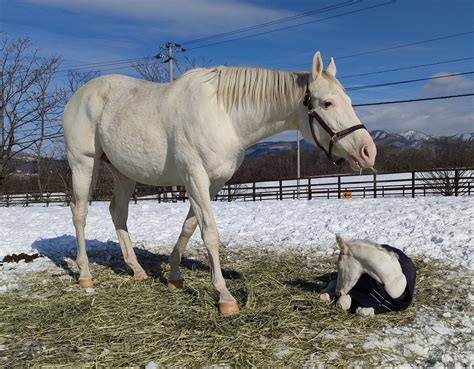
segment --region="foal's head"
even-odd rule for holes
[[[357,259],[353,255],[350,244],[345,242],[340,235],[336,235],[336,239],[338,247],[340,248],[340,252],[338,262],[338,270],[336,290],[336,296],[346,295],[352,289],[359,279],[363,272],[363,268]]]
[[[311,110],[313,115],[312,124],[303,124],[300,128],[305,138],[310,142],[314,142],[322,147],[331,159],[336,162],[340,158],[346,159],[354,170],[373,167],[376,155],[376,147],[368,131],[363,127],[353,108],[350,99],[345,92],[344,88],[336,78],[336,66],[332,57],[325,72],[321,56],[318,51],[313,57],[312,71],[309,78],[305,99]],[[351,132],[344,133],[345,129]],[[339,133],[339,137],[333,136]]]

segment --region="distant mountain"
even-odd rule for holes
[[[390,147],[399,149],[416,148],[420,148],[428,143],[443,139],[456,140],[460,140],[474,143],[474,133],[467,133],[448,136],[433,136],[411,130],[399,133],[392,133],[382,130],[375,130],[370,133],[376,144],[381,145],[385,145]],[[263,155],[268,155],[285,156],[291,152],[295,152],[296,148],[296,141],[283,141],[269,142],[260,142],[250,147],[246,152],[246,156],[253,159]],[[311,151],[315,147],[302,139],[301,144],[301,151]]]

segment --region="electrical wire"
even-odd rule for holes
[[[452,95],[422,98],[416,99],[400,100],[384,101],[378,102],[355,104],[351,105],[354,107],[360,107],[371,106],[386,105],[395,104],[408,103],[424,101],[439,100],[450,99],[467,97],[472,96],[474,96],[474,93],[469,93],[465,94]]]
[[[179,44],[183,45],[187,45],[195,43],[199,43],[210,40],[230,36],[236,34],[247,32],[253,30],[287,22],[305,17],[336,9],[353,5],[362,2],[362,0],[350,0],[344,2],[318,9],[313,10],[306,12],[283,18],[281,18],[266,22],[226,32],[216,34],[200,38],[187,41],[180,42]]]
[[[397,81],[377,84],[357,86],[349,87],[345,89],[348,91],[352,91],[359,90],[389,86],[401,84],[412,83],[423,81],[447,78],[464,75],[473,74],[474,72],[474,71],[471,71],[467,72],[457,73],[451,74],[422,78],[407,80]]]
[[[277,28],[272,30],[266,31],[244,36],[216,42],[197,46],[189,48],[187,48],[188,51],[222,44],[235,41],[246,39],[263,35],[281,31],[298,27],[309,24],[320,22],[326,20],[338,18],[343,16],[357,13],[376,8],[388,5],[395,2],[397,0],[390,0],[390,1],[356,10],[338,14],[337,15],[321,18],[314,20],[293,25]]]
[[[463,36],[474,33],[474,31],[468,31],[464,32],[442,36],[435,38],[418,41],[399,45],[378,49],[371,50],[359,53],[352,54],[348,55],[337,56],[334,58],[338,60],[367,55],[386,51],[399,49],[411,46],[448,39]],[[286,69],[301,66],[305,66],[308,64],[294,64],[292,65],[280,67],[282,69]]]
[[[463,57],[465,58],[460,58],[436,62],[409,66],[383,70],[379,71],[370,72],[348,75],[342,76],[338,76],[338,79],[344,79],[363,76],[378,74],[382,74],[392,72],[405,70],[421,68],[451,63],[463,61],[470,60],[474,59],[474,57]]]

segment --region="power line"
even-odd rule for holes
[[[351,106],[356,107],[373,106],[382,105],[399,104],[404,103],[408,103],[424,101],[439,100],[448,99],[461,98],[465,97],[474,96],[474,93],[469,93],[465,94],[451,95],[434,97],[424,98],[415,99],[403,100],[398,100],[386,101],[369,103],[359,104],[354,104]]]
[[[208,40],[224,37],[231,35],[236,34],[277,24],[282,23],[312,15],[348,6],[354,5],[361,2],[363,0],[350,0],[330,6],[313,10],[288,17],[282,18],[267,22],[250,26],[247,27],[226,32],[212,35],[197,39],[182,42],[179,44],[190,44],[202,42]],[[60,71],[72,69],[80,69],[88,67],[97,67],[134,62],[136,62],[152,57],[150,56],[145,56],[145,57],[126,59],[121,59],[101,62],[80,64],[62,67]]]
[[[283,18],[281,18],[266,22],[230,31],[216,34],[196,39],[181,42],[181,44],[190,45],[188,44],[198,43],[206,41],[213,39],[225,37],[241,33],[282,23],[305,17],[312,15],[321,13],[327,11],[349,6],[354,5],[361,2],[363,0],[350,0],[341,3],[310,11]]]
[[[470,71],[468,72],[457,73],[451,74],[422,78],[407,80],[397,81],[385,83],[368,85],[356,86],[346,88],[347,91],[361,90],[365,89],[376,88],[380,87],[396,85],[401,84],[411,83],[430,80],[438,79],[447,78],[464,75],[473,74],[474,72],[474,71]]]
[[[206,47],[213,46],[225,43],[259,36],[298,27],[305,25],[319,22],[340,17],[347,15],[361,12],[375,8],[388,5],[395,2],[397,0],[390,0],[390,1],[356,10],[338,14],[333,16],[326,17],[310,21],[284,27],[277,28],[272,30],[266,31],[244,36],[222,41],[206,44],[189,48],[186,50],[193,50]]]
[[[407,47],[441,40],[458,37],[474,33],[474,31],[469,31],[465,32],[452,34],[431,39],[429,39],[408,43],[389,47],[385,48],[371,50],[359,53],[347,55],[340,56],[336,56],[335,59],[339,60],[344,59],[365,55],[372,54],[385,51],[393,50]],[[305,66],[308,64],[297,64],[281,67],[283,69],[296,67],[301,66]]]
[[[455,59],[449,60],[436,62],[409,66],[396,68],[392,69],[387,69],[379,71],[369,72],[349,75],[338,77],[338,79],[352,78],[355,77],[371,75],[377,74],[381,74],[398,71],[405,70],[414,69],[432,66],[451,63],[468,60],[470,60],[474,59],[474,57],[466,57],[464,58]]]

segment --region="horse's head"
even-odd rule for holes
[[[336,66],[332,57],[326,70],[323,70],[323,64],[320,52],[316,52],[313,59],[312,71],[309,77],[306,91],[304,104],[308,107],[309,124],[303,123],[300,128],[304,136],[309,142],[313,141],[324,150],[331,160],[338,163],[345,159],[350,163],[352,169],[356,170],[373,167],[376,155],[376,147],[369,133],[361,123],[353,109],[351,102],[343,87],[336,78]]]
[[[340,296],[345,295],[352,289],[359,279],[363,271],[362,267],[358,261],[353,257],[351,250],[350,245],[344,241],[340,235],[336,235],[337,244],[340,250],[338,262],[338,269],[336,291],[336,296]]]

